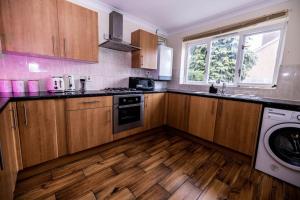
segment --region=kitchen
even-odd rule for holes
[[[1,199],[300,199],[300,91],[298,87],[300,79],[300,45],[299,34],[300,2],[296,0],[252,0],[219,2],[193,1],[189,3],[169,0],[160,3],[147,1],[93,0],[89,1],[75,0],[0,0],[0,195]]]

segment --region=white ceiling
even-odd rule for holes
[[[230,13],[236,11],[260,4],[268,3],[279,0],[99,0],[119,10],[134,16],[142,19],[160,28],[164,31],[168,33],[180,30],[215,17],[219,17]]]

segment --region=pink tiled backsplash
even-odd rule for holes
[[[145,77],[147,72],[152,76],[155,76],[155,71],[149,71],[141,69],[137,69],[131,68],[131,54],[107,49],[100,48],[99,53],[99,63],[93,64],[65,60],[42,58],[7,54],[3,54],[0,60],[0,79],[21,80],[40,80],[40,90],[45,92],[46,88],[45,83],[47,78],[54,76],[58,76],[68,74],[74,75],[76,84],[78,90],[80,76],[91,76],[92,82],[90,89],[98,90],[99,89],[103,89],[107,87],[128,87],[128,77],[131,76]]]

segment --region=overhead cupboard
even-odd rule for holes
[[[53,57],[76,60],[91,62],[98,62],[98,13],[94,11],[87,9],[64,0],[1,0],[1,17],[2,25],[0,31],[3,52],[11,52],[29,55],[35,55],[49,57]]]

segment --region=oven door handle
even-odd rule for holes
[[[118,106],[119,109],[126,108],[134,107],[141,106],[142,106],[142,103],[137,103],[139,104],[132,104],[128,105]]]

